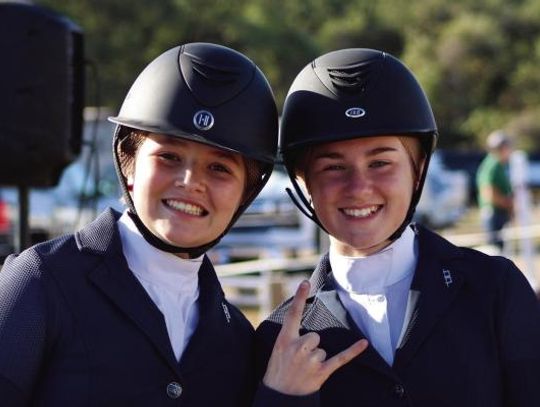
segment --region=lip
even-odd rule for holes
[[[209,214],[209,212],[204,206],[199,203],[189,200],[178,198],[168,198],[162,200],[163,204],[169,209],[179,213],[191,216],[198,217],[203,217]]]

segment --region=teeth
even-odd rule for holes
[[[167,204],[171,207],[175,209],[186,213],[192,215],[197,216],[201,216],[204,212],[203,208],[200,207],[195,205],[189,204],[183,202],[171,200],[166,200]]]
[[[374,205],[374,206],[368,208],[356,209],[344,209],[343,211],[346,215],[356,217],[366,217],[370,215],[378,210],[378,206]]]

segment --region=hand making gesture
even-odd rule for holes
[[[324,350],[318,347],[320,340],[319,335],[313,331],[300,336],[299,332],[303,310],[310,290],[310,285],[309,281],[303,281],[299,286],[294,297],[290,308],[286,313],[283,325],[274,346],[263,381],[265,385],[279,392],[290,395],[306,395],[318,391],[322,385],[333,372],[350,361],[364,351],[368,345],[367,340],[363,339],[358,341],[343,351],[328,359]]]

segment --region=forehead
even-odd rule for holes
[[[315,158],[321,155],[334,154],[344,155],[361,153],[372,154],[382,153],[388,151],[401,151],[405,152],[404,148],[400,140],[397,136],[378,136],[374,137],[368,137],[356,138],[348,140],[337,141],[321,144],[313,147],[311,151],[314,158]]]
[[[160,134],[150,133],[146,139],[146,141],[152,144],[156,147],[163,147],[184,150],[190,150],[197,154],[213,156],[214,157],[228,160],[241,164],[243,161],[242,156],[238,153],[231,151],[229,151],[202,143],[182,138]]]

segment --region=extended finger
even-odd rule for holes
[[[328,376],[336,370],[349,362],[364,351],[368,346],[368,341],[365,339],[357,341],[348,348],[341,352],[335,355],[331,358],[324,362],[324,368]]]
[[[283,325],[279,335],[282,336],[284,335],[290,337],[298,337],[302,315],[305,305],[306,300],[309,294],[310,286],[309,281],[305,280],[300,283],[292,300],[291,305],[285,316]]]

